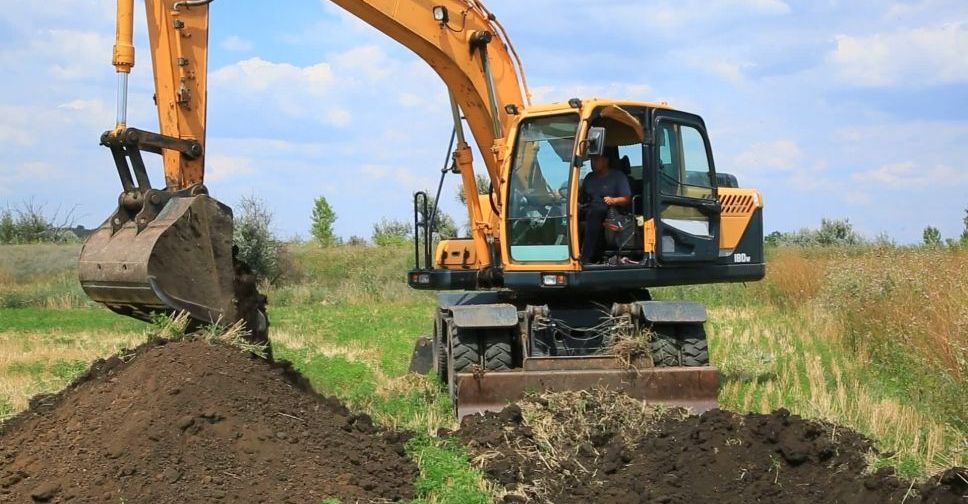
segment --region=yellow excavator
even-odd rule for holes
[[[406,276],[411,288],[439,291],[432,336],[418,340],[411,369],[436,373],[446,385],[459,416],[499,408],[533,390],[568,390],[608,387],[648,401],[704,410],[717,406],[718,372],[710,363],[704,328],[706,308],[695,302],[651,300],[650,287],[759,280],[765,275],[761,193],[737,187],[735,176],[716,172],[706,126],[699,116],[674,109],[666,103],[579,97],[561,103],[533,104],[521,62],[503,26],[480,0],[331,0],[409,49],[435,69],[450,91],[454,129],[451,166],[443,172],[458,174],[468,196],[469,238],[434,241],[435,216],[440,193],[415,195],[415,267]],[[268,343],[266,299],[257,292],[255,277],[234,255],[232,210],[210,196],[204,182],[209,14],[214,0],[145,0],[160,129],[158,133],[132,128],[126,122],[128,76],[136,61],[133,39],[134,0],[119,0],[113,62],[118,74],[118,116],[116,126],[102,135],[100,143],[110,149],[122,186],[117,209],[85,243],[80,259],[80,281],[87,295],[118,313],[146,320],[160,313],[186,312],[200,323],[244,321],[254,340]],[[590,202],[584,182],[608,171],[628,193]],[[152,188],[142,152],[163,156],[165,187]],[[475,168],[483,164],[490,187],[479,188]],[[480,155],[476,164],[468,139],[468,129]]]

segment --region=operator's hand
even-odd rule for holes
[[[611,206],[615,204],[616,202],[616,198],[606,196],[606,197],[603,198],[603,201],[606,205]]]

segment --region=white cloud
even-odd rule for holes
[[[0,169],[0,194],[11,194],[17,192],[17,188],[23,184],[30,184],[34,185],[44,182],[53,182],[58,180],[63,174],[62,170],[55,167],[52,163],[44,161],[29,161],[13,165],[9,168]]]
[[[234,178],[253,174],[255,171],[252,159],[247,157],[226,155],[222,154],[215,154],[206,157],[206,182],[218,182],[224,180],[229,180]]]
[[[370,83],[384,79],[391,76],[395,65],[390,61],[383,49],[375,45],[367,45],[354,48],[337,55],[332,58],[333,65],[346,72],[346,75],[352,78],[363,80]]]
[[[725,81],[735,85],[743,83],[746,79],[744,72],[745,70],[753,67],[754,65],[750,63],[740,63],[714,58],[710,58],[708,53],[701,56],[703,57],[693,61],[692,66],[720,78]]]
[[[220,44],[221,48],[228,51],[239,52],[245,52],[250,51],[253,47],[253,43],[238,36],[233,35],[224,39]]]
[[[250,93],[269,92],[277,96],[296,91],[316,95],[324,95],[334,83],[333,70],[327,62],[305,67],[299,67],[286,63],[274,63],[255,57],[219,69],[211,74],[210,81],[213,86],[218,86]]]
[[[638,83],[629,83],[614,82],[593,85],[575,83],[556,85],[531,87],[534,103],[542,103],[566,101],[573,97],[590,98],[594,97],[649,101],[654,90],[649,85]]]
[[[755,16],[781,16],[791,13],[790,5],[781,0],[678,0],[647,4],[643,6],[640,2],[636,2],[628,7],[620,10],[622,19],[629,21],[644,22],[666,34],[674,34],[684,27],[691,27],[710,22],[720,22],[733,18]],[[601,9],[604,15],[610,14],[609,9]],[[632,11],[637,11],[637,17],[631,17]]]
[[[790,171],[796,168],[804,156],[798,144],[792,140],[778,140],[771,142],[753,144],[745,151],[738,155],[734,161],[734,165],[737,169],[748,173],[755,172],[778,171],[783,172]]]
[[[91,78],[105,73],[111,60],[113,40],[102,33],[74,30],[49,30],[29,49],[31,57],[42,55],[51,61],[47,72],[54,78],[60,80],[78,80]]]
[[[930,85],[964,82],[968,81],[968,60],[965,56],[968,51],[968,23],[950,23],[935,27],[929,27],[863,36],[836,35],[836,47],[829,57],[843,82],[857,86]]]
[[[326,114],[326,121],[338,127],[344,127],[348,125],[352,122],[352,113],[343,109],[335,109],[337,110],[332,110]]]
[[[855,182],[879,185],[897,189],[922,188],[932,186],[942,185],[947,188],[968,184],[968,171],[955,169],[948,165],[938,164],[931,166],[923,166],[910,161],[887,164],[874,169],[855,173],[852,177]]]
[[[385,166],[381,165],[375,165],[369,164],[361,167],[361,171],[365,176],[376,179],[383,179],[389,172],[389,168]]]

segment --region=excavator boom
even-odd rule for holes
[[[127,76],[135,66],[134,29],[134,0],[118,0],[117,27],[113,63],[119,75],[118,120],[114,128],[104,133],[100,142],[110,149],[123,187],[116,212],[87,240],[80,259],[81,284],[90,297],[123,314],[148,320],[158,312],[187,311],[198,321],[227,323],[254,317],[239,298],[240,290],[252,293],[251,281],[239,282],[240,266],[232,253],[232,214],[229,208],[210,197],[204,185],[209,17],[214,0],[144,0],[159,122],[158,134],[127,127]],[[500,194],[500,169],[512,112],[524,106],[520,75],[501,27],[480,3],[472,0],[334,0],[338,5],[409,48],[434,68],[451,91],[459,126],[461,109],[478,145],[495,194]],[[491,230],[476,198],[470,198],[467,204],[480,257],[487,257]],[[143,151],[163,156],[164,187],[153,187],[142,157]],[[470,150],[462,140],[455,156],[467,187],[473,189],[476,182]]]

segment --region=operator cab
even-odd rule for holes
[[[611,170],[622,174],[631,190],[631,201],[626,205],[616,205],[603,227],[604,254],[598,253],[595,262],[584,261],[583,269],[610,267],[652,267],[662,263],[715,261],[719,257],[717,179],[705,130],[700,119],[692,115],[661,109],[607,105],[595,110],[587,122],[605,141],[598,153],[607,158]],[[510,173],[507,223],[510,259],[514,263],[565,263],[572,259],[572,240],[582,249],[587,223],[587,202],[582,190],[583,183],[592,171],[589,155],[576,156],[576,139],[580,122],[576,113],[525,119],[519,130]],[[578,234],[573,238],[569,220],[571,195],[577,197]]]

